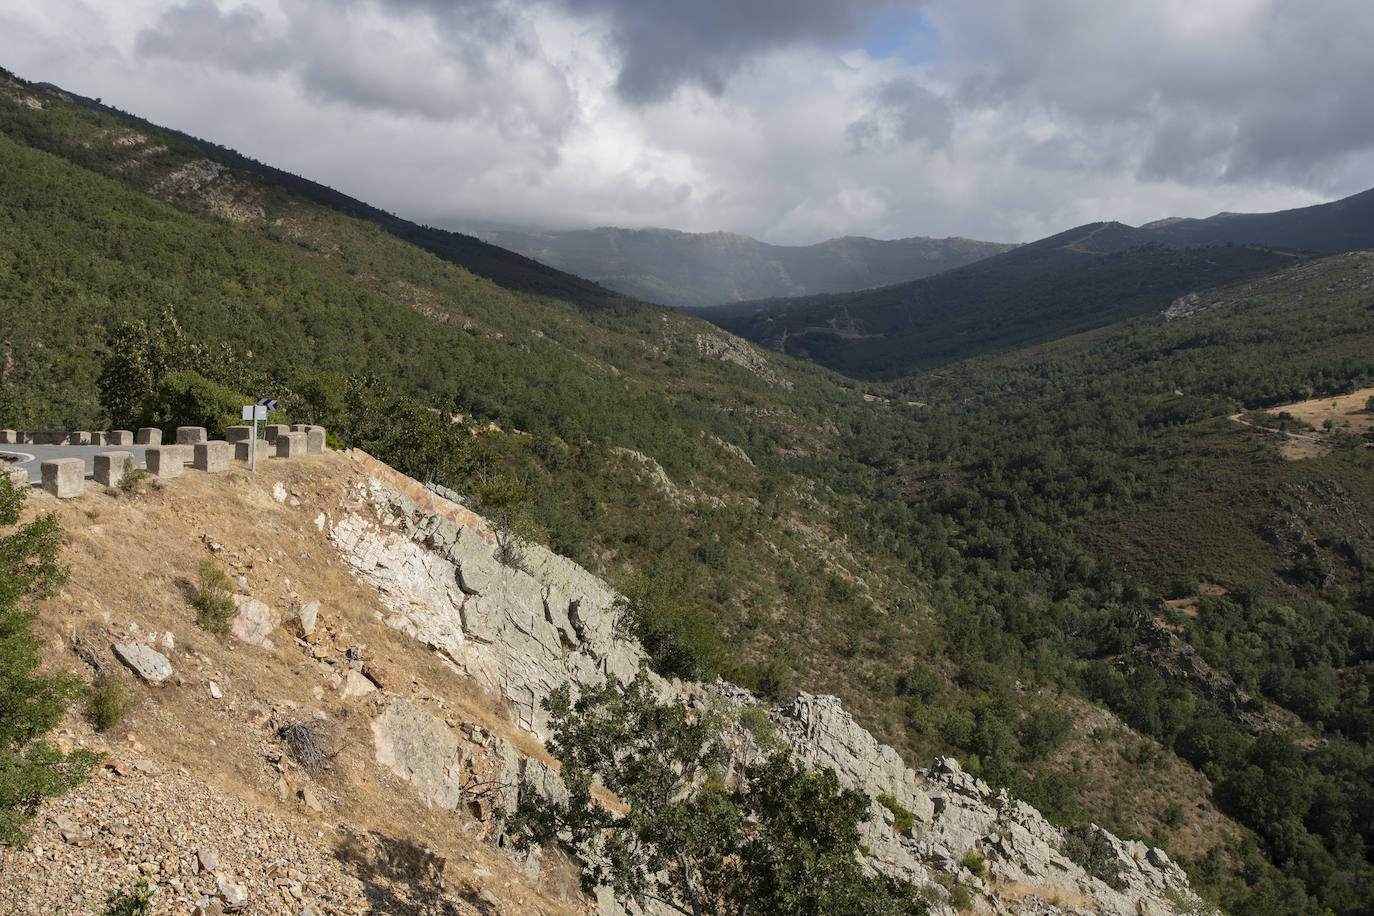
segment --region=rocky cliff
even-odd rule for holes
[[[547,722],[538,704],[557,685],[601,683],[608,675],[627,681],[644,657],[640,647],[615,633],[615,592],[575,564],[532,545],[514,565],[497,562],[495,540],[454,502],[433,502],[427,511],[385,479],[372,475],[347,513],[326,522],[329,536],[361,579],[378,589],[393,614],[386,623],[433,647],[458,668],[498,693],[519,725],[540,736]],[[914,769],[854,721],[835,697],[805,695],[765,712],[795,756],[813,765],[833,768],[844,785],[865,792],[874,802],[864,838],[871,867],[922,886],[938,911],[948,906],[949,888],[963,887],[977,911],[1015,914],[1090,913],[1130,916],[1194,911],[1203,904],[1189,889],[1185,874],[1164,852],[1094,830],[1107,859],[1090,873],[1064,850],[1073,847],[1066,834],[1029,806],[967,774],[954,759],[940,758],[928,769]],[[445,792],[432,753],[445,742],[437,738],[409,741],[416,758],[395,752],[408,729],[421,736],[437,728],[393,704],[377,725],[379,760],[415,774],[416,784],[432,794]],[[758,700],[730,684],[659,684],[663,688],[742,723]],[[519,760],[505,743],[496,747],[507,784],[547,794],[562,791],[555,772],[537,761]],[[743,727],[734,728],[737,759],[748,760],[764,753]],[[620,911],[604,894],[603,912]],[[356,457],[365,469],[378,470],[365,456]]]

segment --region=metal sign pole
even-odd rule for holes
[[[250,445],[250,465],[252,473],[256,473],[257,439],[258,420],[264,421],[264,433],[269,410],[278,409],[279,405],[277,401],[269,398],[260,398],[256,405],[245,405],[242,409],[242,419],[252,421]]]

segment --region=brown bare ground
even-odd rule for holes
[[[1374,431],[1374,413],[1367,409],[1366,405],[1370,397],[1374,397],[1374,386],[1345,395],[1318,398],[1272,408],[1267,412],[1276,416],[1285,413],[1313,427],[1312,431],[1285,433],[1279,448],[1282,457],[1290,461],[1324,456],[1331,451],[1329,436],[1324,430],[1326,420],[1332,420],[1335,429],[1358,435]],[[1245,423],[1238,414],[1231,419]]]
[[[101,736],[74,710],[59,733],[61,742],[117,752],[135,746],[164,772],[184,774],[223,794],[285,819],[309,837],[319,833],[343,850],[354,836],[367,835],[422,847],[447,860],[444,885],[459,896],[490,890],[507,912],[565,914],[582,911],[574,877],[550,859],[537,881],[488,841],[493,827],[461,808],[455,813],[427,805],[415,789],[375,763],[369,722],[382,693],[347,700],[329,686],[331,669],[282,626],[271,634],[275,648],[255,647],[196,628],[190,590],[201,558],[214,556],[242,591],[274,607],[284,622],[292,609],[313,599],[321,602],[320,623],[353,645],[364,644],[396,682],[391,690],[445,718],[461,737],[472,725],[509,739],[522,753],[550,761],[540,744],[512,724],[503,707],[437,655],[382,623],[384,610],[372,592],[359,584],[314,523],[321,512],[335,519],[352,503],[366,478],[343,453],[269,462],[255,475],[239,464],[222,474],[193,473],[167,482],[145,481],[132,496],[89,485],[81,498],[59,501],[34,488],[25,513],[55,512],[64,530],[63,560],[72,572],[60,595],[43,602],[37,628],[44,641],[45,669],[72,671],[89,680],[93,670],[69,648],[78,635],[114,668],[111,642],[136,637],[157,645],[170,632],[174,649],[158,648],[170,658],[177,674],[159,689],[128,679],[139,703],[121,724]],[[283,718],[322,711],[337,736],[338,757],[311,785],[324,810],[314,812],[295,795],[281,799],[274,728]],[[96,855],[93,847],[62,846],[56,854]],[[291,496],[279,504],[271,494],[279,481]],[[211,699],[211,680],[224,696]]]

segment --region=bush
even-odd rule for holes
[[[204,426],[210,439],[222,439],[226,427],[240,422],[242,405],[252,400],[228,387],[212,381],[192,370],[183,370],[170,373],[157,384],[145,405],[144,418],[146,424],[168,430],[181,426]]]
[[[53,594],[66,576],[66,569],[57,562],[62,534],[55,516],[48,513],[0,538],[0,843],[20,843],[25,837],[29,820],[45,797],[59,795],[85,779],[98,758],[86,751],[76,751],[66,755],[43,739],[61,720],[73,696],[80,690],[80,681],[67,675],[47,676],[38,675],[40,639],[29,630],[37,612],[23,602]],[[0,525],[17,525],[27,488],[15,489],[7,478],[0,478]]]
[[[137,489],[138,485],[149,476],[146,469],[135,467],[133,457],[125,458],[123,473],[118,484],[119,490],[126,494],[130,494]]]
[[[213,633],[222,635],[228,632],[238,611],[232,600],[232,584],[225,572],[212,558],[204,557],[198,566],[198,577],[193,604],[197,611],[196,621],[199,626]]]
[[[964,855],[960,861],[960,865],[976,876],[982,877],[985,869],[985,857],[975,851],[971,850]]]
[[[877,801],[894,814],[894,828],[899,833],[906,833],[914,828],[914,814],[899,803],[894,796],[884,793],[877,796]]]
[[[115,672],[106,672],[98,675],[87,689],[86,696],[89,716],[98,730],[104,731],[116,725],[136,705],[136,698],[131,694],[123,677]]]
[[[1066,830],[1062,853],[1089,873],[1118,891],[1126,885],[1121,873],[1121,864],[1111,843],[1104,831],[1092,824],[1082,824]]]
[[[139,877],[132,887],[126,890],[112,890],[108,892],[103,906],[100,911],[100,916],[147,916],[151,911],[152,890],[146,877]]]

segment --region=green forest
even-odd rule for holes
[[[1264,273],[1204,297],[1217,306],[1181,322],[1123,310],[1107,328],[1044,325],[1034,347],[955,361],[957,348],[929,370],[869,386],[786,356],[754,353],[753,369],[715,356],[724,334],[700,321],[546,274],[502,285],[502,272],[450,234],[350,218],[321,204],[329,197],[227,167],[199,184],[167,181],[208,154],[186,140],[50,97],[37,109],[0,97],[0,424],[8,428],[103,428],[127,424],[224,426],[246,397],[277,396],[292,421],[324,422],[339,445],[361,446],[406,472],[486,501],[526,532],[611,580],[626,594],[635,627],[663,672],[732,679],[773,700],[800,688],[839,694],[878,735],[913,758],[951,751],[989,783],[1008,786],[1062,824],[1092,821],[1128,834],[1110,811],[1084,804],[1093,775],[1061,763],[1074,737],[1067,697],[1104,705],[1151,742],[1120,767],[1148,771],[1175,757],[1208,778],[1210,804],[1244,827],[1233,842],[1184,859],[1197,887],[1235,913],[1362,913],[1374,895],[1374,711],[1374,453],[1365,437],[1331,430],[1329,455],[1289,463],[1278,457],[1281,430],[1239,425],[1230,416],[1374,385],[1374,255],[1358,253],[1309,260],[1245,253]],[[1166,848],[1181,835],[1179,815],[1162,806],[1141,838]],[[1185,677],[1180,659],[1200,660],[1213,677]],[[658,464],[671,486],[664,488],[633,453]]]

